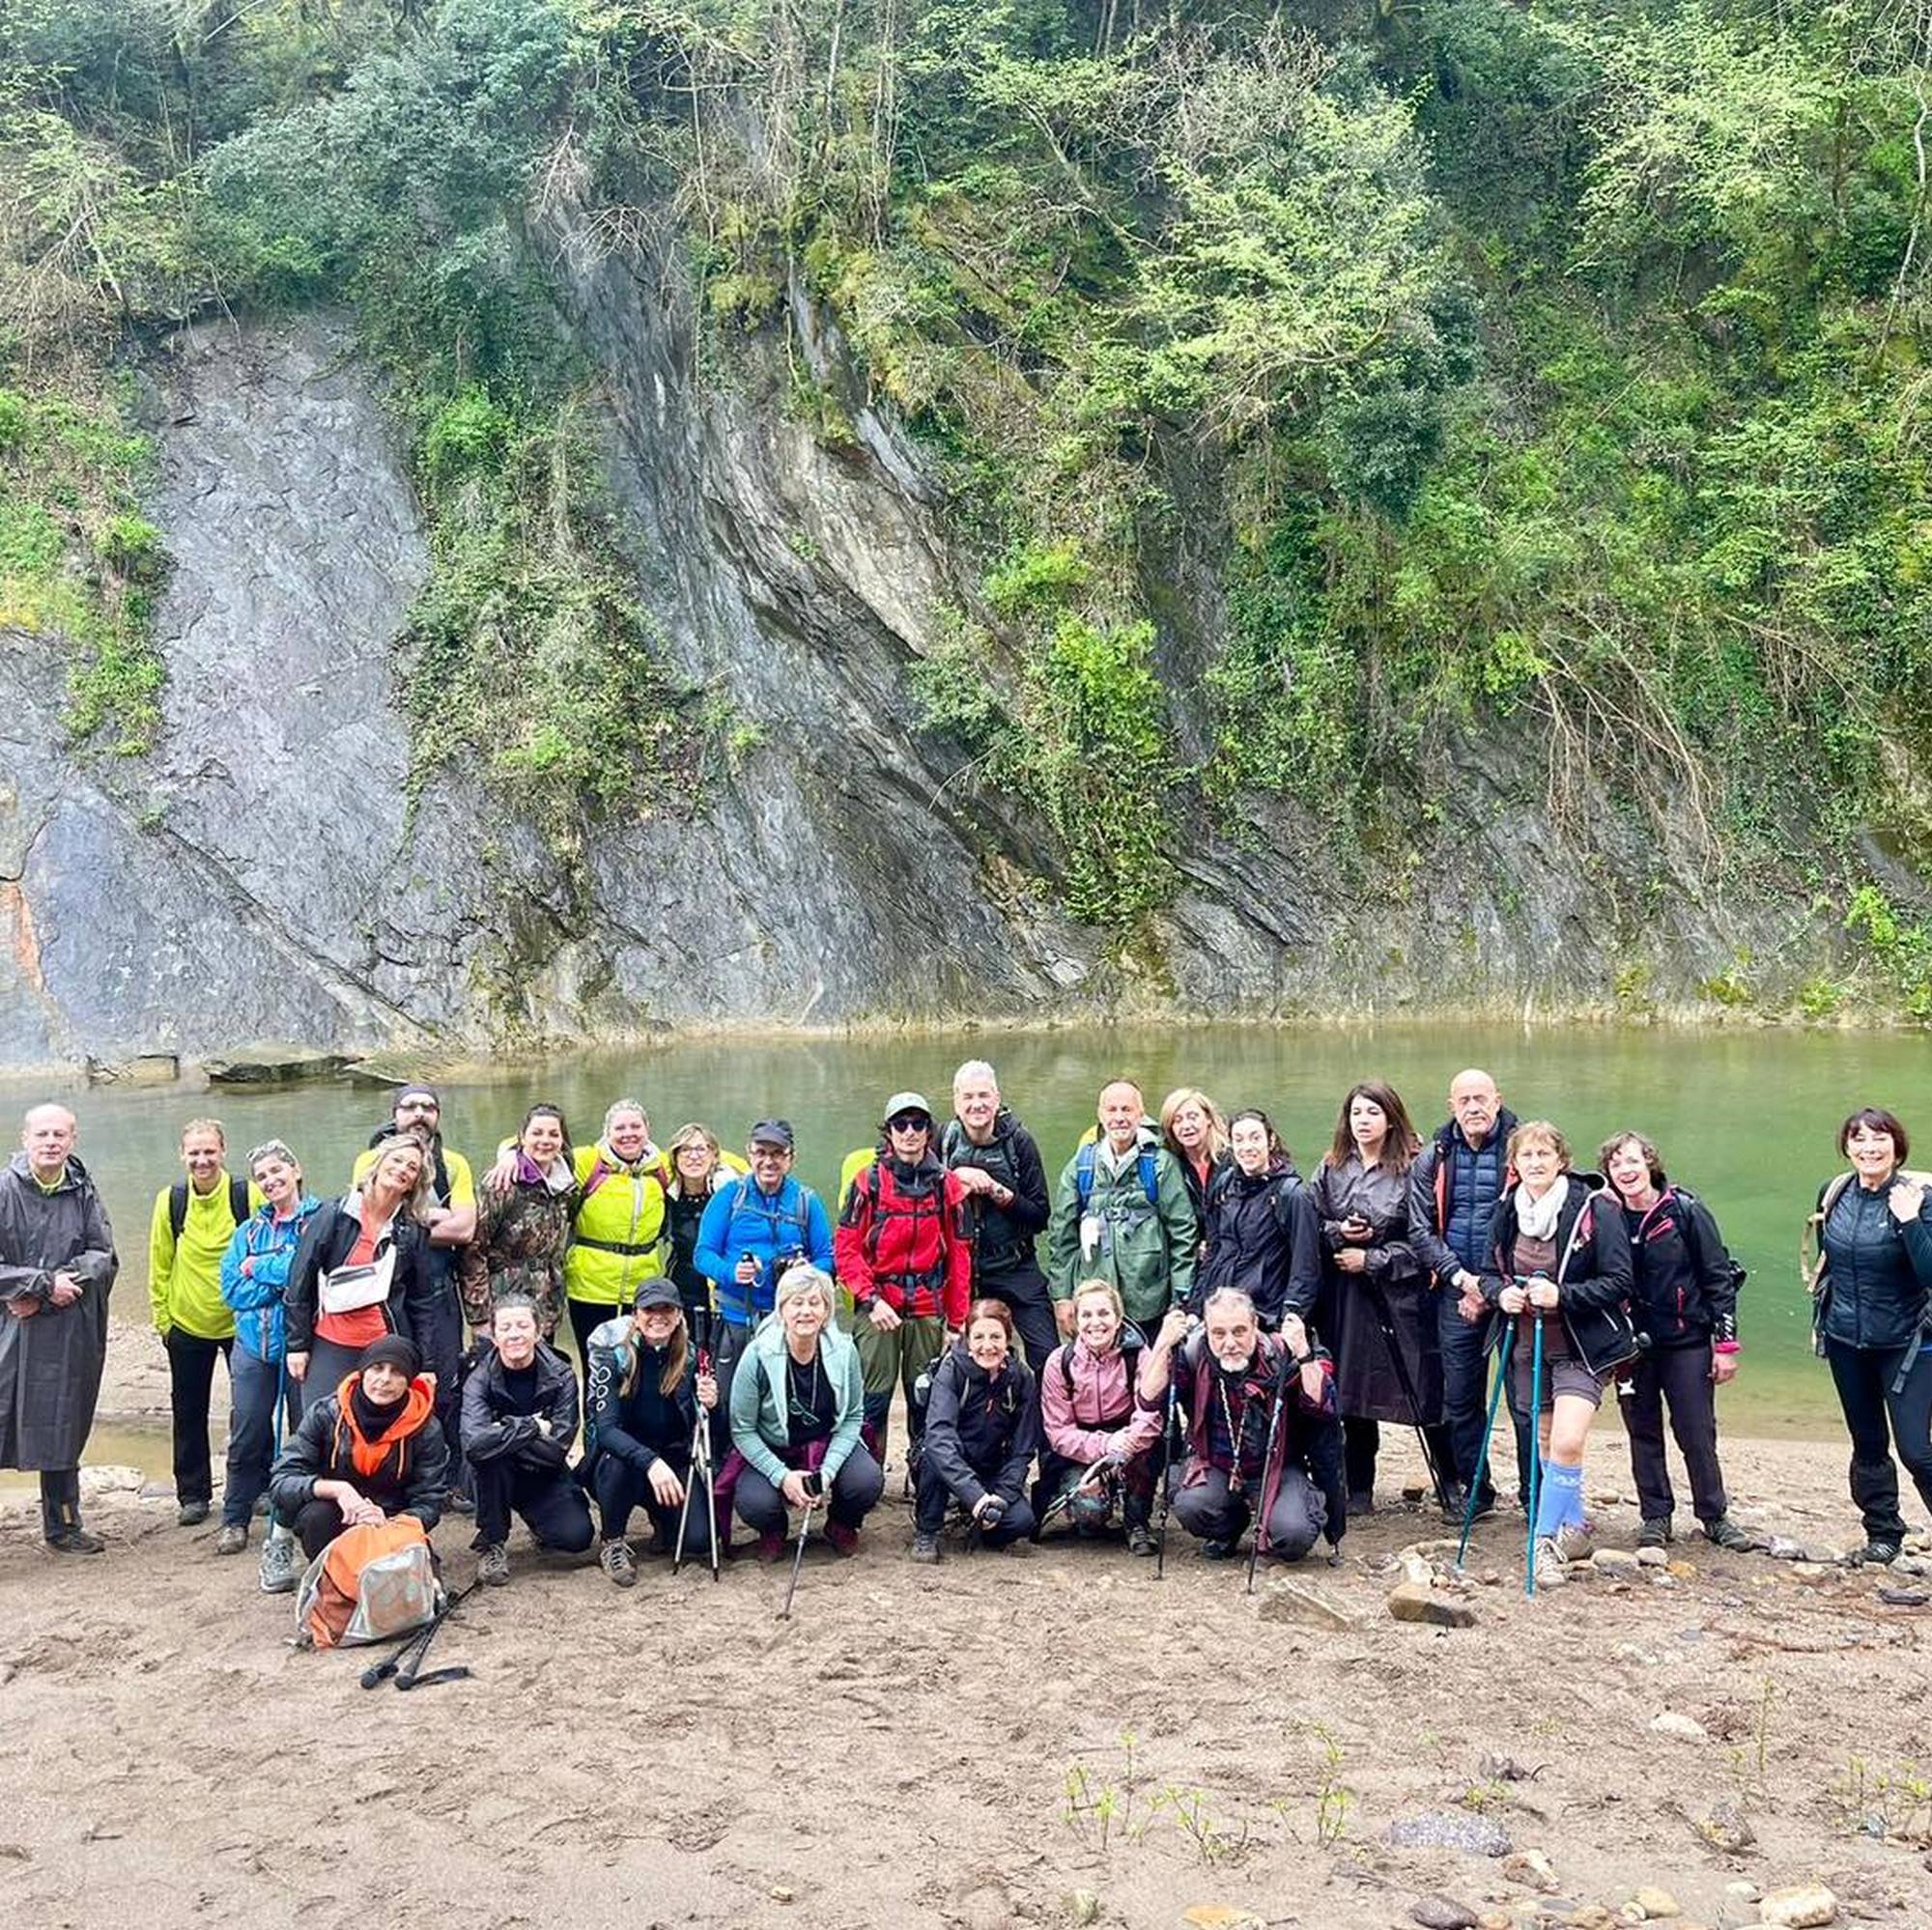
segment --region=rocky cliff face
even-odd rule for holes
[[[832,454],[750,374],[723,387],[695,381],[684,336],[660,292],[610,260],[565,271],[563,308],[604,375],[608,458],[644,592],[681,674],[726,696],[759,740],[740,760],[714,759],[693,815],[607,824],[568,865],[462,770],[436,775],[412,816],[395,640],[428,561],[408,476],[344,326],[327,320],[179,335],[148,369],[163,467],[153,511],[177,562],[159,623],[169,674],[163,740],[148,758],[119,761],[64,748],[59,670],[50,654],[15,637],[0,652],[0,1069],[170,1049],[194,1055],[263,1036],[349,1047],[613,1038],[671,1025],[1097,1012],[1122,1007],[1264,1013],[1444,1006],[1515,1011],[1584,1007],[1634,973],[1668,1002],[1749,946],[1770,974],[1794,977],[1822,941],[1808,906],[1766,896],[1742,911],[1704,898],[1689,853],[1624,830],[1608,797],[1588,798],[1567,835],[1540,810],[1543,749],[1531,736],[1438,745],[1460,773],[1458,808],[1368,883],[1334,869],[1320,829],[1294,808],[1183,826],[1175,902],[1125,952],[1054,911],[1051,852],[1026,803],[978,791],[955,749],[919,733],[903,673],[975,572],[950,546],[911,453],[854,397],[861,451]],[[1191,659],[1216,629],[1211,572],[1177,557],[1170,587],[1193,645],[1168,639],[1181,742],[1202,730]],[[828,381],[839,379],[839,350],[799,310],[799,336]]]

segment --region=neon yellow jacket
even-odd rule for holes
[[[627,1309],[639,1283],[665,1272],[661,1244],[667,1205],[660,1178],[663,1155],[654,1146],[634,1165],[627,1165],[604,1144],[574,1149],[574,1168],[582,1192],[565,1263],[565,1285],[568,1297],[594,1305]]]
[[[150,1227],[149,1288],[154,1326],[163,1334],[176,1327],[195,1337],[215,1342],[234,1335],[234,1318],[221,1293],[220,1266],[237,1226],[230,1200],[231,1177],[223,1168],[210,1193],[200,1194],[189,1184],[182,1235],[178,1243],[172,1230],[169,1208],[172,1186],[161,1188],[156,1197]],[[247,1192],[251,1210],[263,1204],[263,1195],[251,1183]]]

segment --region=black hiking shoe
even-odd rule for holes
[[[1235,1539],[1208,1539],[1202,1542],[1201,1551],[1204,1558],[1212,1561],[1224,1561],[1234,1558],[1238,1551],[1238,1541]]]
[[[1901,1544],[1896,1541],[1873,1537],[1861,1547],[1852,1551],[1844,1558],[1846,1566],[1857,1567],[1871,1565],[1888,1566],[1896,1561],[1901,1551]]]
[[[915,1563],[935,1564],[941,1560],[941,1554],[937,1534],[919,1531],[914,1536],[911,1550],[911,1558]]]
[[[1703,1532],[1712,1544],[1723,1549],[1738,1552],[1750,1552],[1758,1550],[1762,1546],[1760,1540],[1739,1526],[1726,1515],[1704,1524]]]
[[[192,1527],[201,1525],[207,1521],[211,1513],[211,1502],[204,1500],[183,1502],[178,1509],[178,1526]]]
[[[1150,1527],[1144,1523],[1135,1523],[1128,1526],[1126,1533],[1126,1545],[1130,1554],[1137,1557],[1153,1556],[1157,1551],[1155,1539]]]
[[[1675,1537],[1672,1519],[1668,1516],[1660,1518],[1645,1518],[1641,1522],[1635,1538],[1635,1545],[1638,1549],[1649,1547],[1662,1548],[1670,1545]]]
[[[53,1552],[65,1554],[95,1555],[104,1552],[105,1544],[102,1538],[75,1525],[64,1528],[52,1535],[45,1537],[45,1546]]]

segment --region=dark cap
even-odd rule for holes
[[[394,1104],[397,1108],[412,1098],[425,1098],[440,1111],[440,1095],[434,1088],[422,1083],[412,1083],[402,1086],[395,1094]]]
[[[421,1367],[421,1358],[416,1347],[408,1337],[398,1334],[385,1334],[368,1344],[361,1352],[357,1364],[358,1373],[376,1365],[384,1364],[395,1366],[411,1378],[414,1378]]]
[[[761,1121],[754,1124],[750,1134],[749,1143],[753,1145],[764,1144],[777,1146],[787,1151],[794,1149],[795,1142],[792,1126],[788,1121],[775,1119]]]
[[[634,1311],[664,1307],[677,1308],[681,1306],[681,1296],[675,1284],[668,1278],[660,1276],[647,1279],[639,1284],[634,1297]]]

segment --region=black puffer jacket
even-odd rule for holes
[[[391,1517],[406,1513],[417,1515],[428,1531],[440,1520],[447,1486],[448,1449],[424,1381],[412,1382],[402,1422],[382,1437],[383,1458],[372,1473],[358,1471],[353,1461],[354,1433],[342,1420],[342,1388],[305,1407],[298,1426],[270,1471],[270,1497],[284,1518],[292,1520],[313,1497],[318,1480],[344,1480]]]
[[[344,1263],[362,1233],[358,1215],[338,1200],[325,1203],[309,1221],[292,1264],[284,1302],[288,1352],[308,1352],[312,1347],[321,1276]],[[390,1294],[383,1309],[389,1330],[410,1338],[425,1350],[433,1334],[437,1297],[427,1262],[427,1236],[419,1223],[399,1213],[375,1247],[378,1258],[393,1245],[395,1257]]]
[[[1870,1191],[1849,1177],[1826,1211],[1831,1185],[1821,1191],[1823,1270],[1813,1289],[1820,1296],[1815,1318],[1818,1333],[1825,1339],[1859,1348],[1888,1349],[1909,1346],[1918,1339],[1928,1316],[1928,1293],[1932,1293],[1932,1190],[1928,1190],[1917,1218],[1901,1224],[1890,1211],[1889,1195],[1898,1186],[1923,1181],[1924,1176],[1895,1173],[1882,1189]]]
[[[472,1461],[505,1460],[512,1465],[533,1470],[562,1473],[579,1430],[580,1410],[577,1377],[568,1359],[539,1341],[534,1360],[536,1406],[529,1414],[513,1409],[502,1362],[494,1347],[485,1346],[466,1379],[463,1392],[461,1431],[464,1454]],[[549,1424],[546,1433],[535,1426],[539,1416]]]
[[[1307,1317],[1317,1301],[1321,1282],[1321,1250],[1319,1222],[1310,1192],[1290,1161],[1250,1177],[1236,1162],[1216,1171],[1207,1195],[1204,1254],[1189,1310],[1198,1312],[1208,1293],[1223,1288],[1236,1288],[1251,1296],[1263,1327],[1277,1330],[1285,1310]]]
[[[990,1378],[960,1342],[948,1350],[933,1373],[922,1452],[955,1497],[970,1510],[990,1491],[1009,1505],[1023,1494],[1029,1467],[1039,1442],[1038,1405],[1034,1377],[1021,1358],[1010,1355],[995,1380]]]
[[[1619,1206],[1600,1174],[1572,1172],[1564,1176],[1568,1188],[1553,1235],[1558,1257],[1554,1279],[1561,1292],[1556,1312],[1568,1333],[1572,1349],[1592,1373],[1602,1376],[1638,1351],[1635,1331],[1627,1309],[1634,1290],[1632,1259]],[[1514,1264],[1520,1187],[1512,1187],[1496,1205],[1489,1243],[1493,1266],[1480,1277],[1481,1293],[1492,1308],[1519,1269]],[[1498,1311],[1492,1320],[1485,1346],[1498,1346],[1508,1319]]]
[[[1632,1250],[1634,1273],[1633,1318],[1653,1348],[1667,1348],[1737,1340],[1736,1304],[1741,1272],[1731,1262],[1715,1220],[1701,1200],[1681,1188],[1669,1187],[1647,1212],[1619,1208]]]

